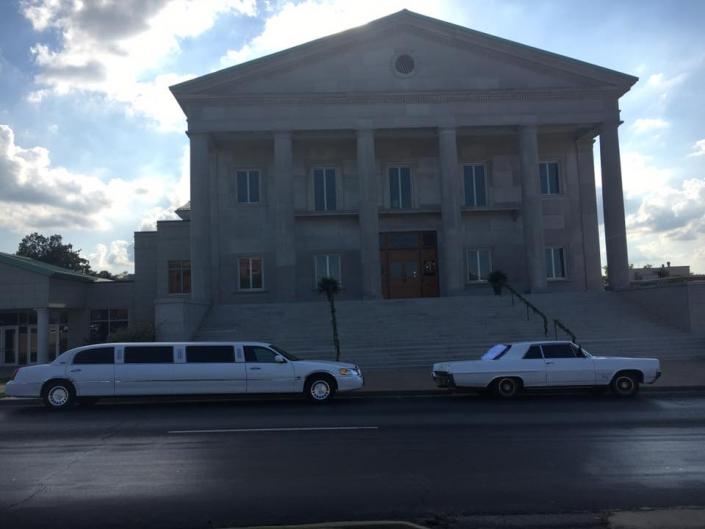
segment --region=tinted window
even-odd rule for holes
[[[523,358],[526,359],[541,359],[543,358],[540,347],[536,345],[534,345],[530,347],[526,353]]]
[[[567,344],[546,344],[542,345],[543,354],[545,358],[549,359],[564,358],[575,358],[575,356],[571,345],[566,343]]]
[[[267,348],[258,346],[244,346],[245,358],[246,362],[274,363],[274,357],[279,354]]]
[[[189,363],[221,363],[234,362],[234,354],[232,346],[186,346],[186,361]]]
[[[100,347],[102,348],[97,348],[80,351],[73,357],[73,364],[114,364],[114,348],[110,347]]]
[[[173,363],[173,354],[171,346],[130,346],[125,347],[124,356],[124,363]]]

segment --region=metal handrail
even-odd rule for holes
[[[554,333],[555,339],[558,339],[558,328],[560,328],[566,333],[570,336],[573,343],[577,343],[577,339],[575,334],[558,319],[553,319],[554,325]]]
[[[528,321],[530,318],[530,310],[539,315],[543,319],[544,327],[544,336],[548,336],[548,316],[542,311],[528,300],[511,286],[505,283],[502,288],[505,288],[511,293],[512,305],[514,305],[514,295],[526,305],[527,319]],[[558,319],[553,318],[554,335],[555,339],[558,339],[558,330],[559,328],[571,337],[572,342],[576,343],[576,335],[564,324]]]

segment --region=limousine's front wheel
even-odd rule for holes
[[[44,403],[49,409],[56,410],[66,409],[74,403],[75,397],[75,390],[72,384],[65,380],[53,380],[46,383],[42,390],[42,396]]]
[[[313,375],[306,381],[304,393],[310,401],[322,403],[329,401],[333,398],[336,388],[335,383],[332,377],[325,375]]]

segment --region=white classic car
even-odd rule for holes
[[[337,391],[348,391],[362,388],[364,381],[358,366],[348,363],[312,360],[300,360],[275,345],[260,342],[194,343],[113,343],[80,347],[64,352],[51,363],[20,368],[6,386],[5,392],[7,396],[42,398],[47,407],[54,409],[67,408],[76,401],[92,402],[101,397],[124,396],[215,394],[302,393],[314,402],[329,401]]]
[[[499,344],[492,347],[478,360],[443,362],[433,364],[433,379],[439,387],[491,390],[498,396],[505,398],[516,397],[523,389],[580,387],[593,388],[610,388],[618,396],[631,396],[637,393],[640,383],[654,383],[661,374],[659,359],[650,358],[594,357],[573,342],[550,341]]]

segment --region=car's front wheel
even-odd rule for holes
[[[635,374],[631,373],[618,373],[613,379],[611,385],[612,392],[619,397],[630,397],[636,395],[639,390],[639,380]]]
[[[314,375],[308,379],[305,385],[304,392],[306,396],[310,401],[320,403],[331,401],[335,393],[335,385],[331,377],[323,375]]]
[[[511,399],[517,397],[520,393],[522,388],[521,383],[518,379],[510,377],[503,377],[495,381],[493,385],[493,392],[495,396],[505,399]]]
[[[53,410],[59,410],[68,408],[73,405],[75,398],[75,392],[71,383],[64,380],[58,380],[54,381],[50,381],[45,384],[42,393],[42,398],[46,407]]]

